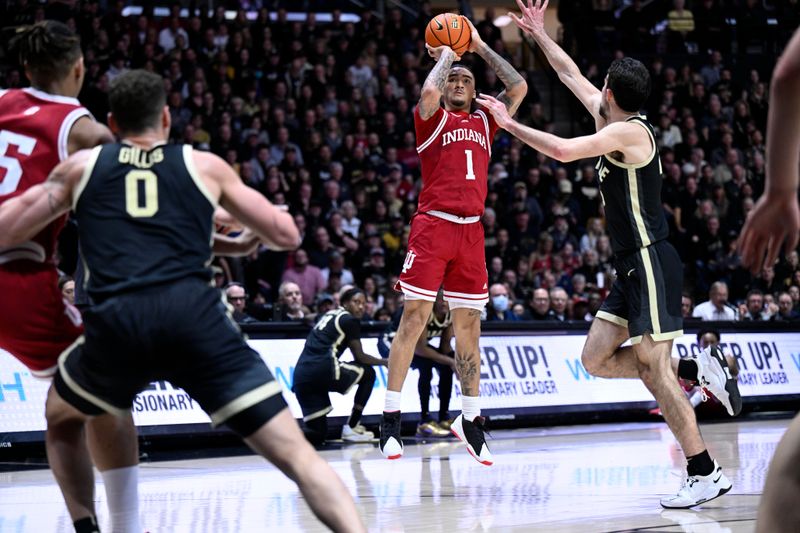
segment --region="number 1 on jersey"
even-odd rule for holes
[[[467,170],[466,179],[469,180],[475,180],[476,178],[474,171],[473,165],[472,150],[465,150]]]

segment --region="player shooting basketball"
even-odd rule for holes
[[[492,457],[485,442],[479,403],[480,356],[478,343],[480,335],[480,314],[488,299],[483,229],[480,223],[487,194],[487,176],[493,138],[498,128],[492,117],[481,109],[470,112],[476,93],[474,75],[467,67],[453,64],[460,57],[448,46],[426,47],[436,63],[424,83],[420,100],[414,112],[417,146],[421,161],[423,187],[419,197],[418,210],[413,219],[407,256],[396,288],[405,294],[405,303],[402,317],[390,350],[388,387],[381,429],[380,450],[389,459],[399,459],[403,451],[400,435],[400,392],[413,356],[416,343],[427,324],[439,288],[443,285],[443,294],[451,309],[456,343],[456,363],[462,390],[462,415],[455,419],[451,429],[467,446],[468,451],[482,464],[492,465]],[[447,15],[453,24],[467,24],[472,37],[467,51],[478,54],[490,65],[506,88],[497,96],[511,114],[515,113],[527,91],[527,83],[514,68],[482,41],[476,29],[466,18]]]

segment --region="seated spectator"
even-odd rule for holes
[[[234,321],[240,324],[244,324],[257,322],[257,320],[245,313],[245,308],[247,300],[245,289],[240,283],[232,282],[225,287],[225,292],[227,301],[233,308],[233,312],[232,314]]]
[[[489,302],[487,305],[487,321],[515,321],[520,318],[512,312],[507,288],[504,284],[496,283],[491,286],[489,290]]]
[[[554,320],[563,322],[568,320],[567,311],[568,296],[566,291],[560,287],[556,287],[550,290],[550,310],[552,311]]]
[[[550,297],[547,290],[542,288],[539,288],[534,290],[531,297],[530,314],[533,321],[553,321],[557,320],[554,312],[550,308]]]
[[[584,320],[591,322],[595,317],[602,304],[603,299],[601,295],[597,292],[591,292],[588,301],[588,308]]]
[[[754,289],[749,291],[746,297],[746,304],[740,305],[740,316],[742,321],[764,321],[769,319],[769,315],[764,310],[764,301],[763,294],[759,289]]]
[[[692,296],[685,292],[682,294],[681,307],[682,318],[687,319],[692,318],[692,313],[694,306],[694,301]]]
[[[58,283],[58,287],[65,301],[71,305],[75,305],[75,281],[71,276],[65,275],[59,279]]]
[[[355,283],[354,276],[351,270],[346,268],[344,256],[338,251],[334,251],[330,256],[328,266],[327,266],[321,270],[323,281],[326,287],[329,283],[331,273],[338,274],[341,283],[351,285]]]
[[[800,315],[793,308],[793,303],[791,295],[786,292],[781,292],[778,297],[778,311],[771,319],[772,321],[779,322],[794,322],[800,320]]]
[[[306,311],[303,306],[301,289],[296,283],[290,282],[283,282],[279,288],[279,305],[274,308],[275,313],[273,319],[276,321],[302,321],[306,316]]]
[[[578,300],[583,299],[588,301],[588,295],[586,277],[582,274],[574,274],[571,279],[571,283],[572,295],[573,302]]]
[[[792,300],[793,304],[793,308],[796,312],[800,313],[800,284],[795,284],[790,286],[788,292]]]
[[[342,212],[342,229],[352,237],[356,239],[358,238],[361,225],[361,220],[356,216],[357,212],[355,205],[351,200],[343,201],[341,206]]]
[[[322,292],[317,295],[315,302],[315,306],[316,314],[317,318],[334,309],[336,305],[334,297],[331,293],[326,292]]]
[[[580,252],[582,253],[589,249],[596,249],[598,240],[604,233],[604,229],[602,223],[602,219],[595,217],[589,219],[587,226],[587,232],[581,237],[580,244]]]
[[[292,267],[285,270],[281,278],[282,283],[291,282],[299,286],[302,296],[302,304],[309,307],[313,304],[316,294],[324,289],[326,285],[320,269],[313,265],[309,264],[308,254],[305,249],[301,248],[294,252],[294,261]]]
[[[699,318],[705,321],[732,321],[737,320],[737,313],[735,309],[728,304],[728,287],[726,283],[717,281],[713,283],[709,292],[709,300],[697,305],[694,309],[692,315],[695,318]]]

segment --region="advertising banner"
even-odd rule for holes
[[[482,408],[500,415],[504,409],[524,410],[545,407],[555,410],[560,406],[570,406],[570,410],[591,411],[597,404],[617,404],[623,408],[625,404],[654,401],[639,379],[611,380],[592,377],[581,364],[580,356],[585,338],[584,334],[544,335],[515,335],[486,335],[481,338],[481,380],[480,391]],[[739,384],[743,397],[800,395],[800,333],[724,333],[723,350],[735,357],[740,369]],[[0,349],[0,434],[45,430],[44,403],[50,381],[37,379],[11,355]],[[208,417],[188,394],[166,382],[154,382],[135,399],[132,410],[136,424],[140,426],[156,426],[207,423]],[[304,344],[304,339],[252,339],[248,342],[262,357],[277,379],[293,414],[299,419],[302,414],[291,389],[295,364]],[[404,385],[401,410],[405,413],[418,413],[420,408],[417,387],[418,372],[412,369]],[[382,409],[387,380],[387,368],[376,367],[377,378],[374,391],[364,411],[366,415],[379,414]],[[673,350],[673,357],[685,357],[699,352],[694,336],[686,335],[676,340]],[[348,416],[352,407],[354,391],[347,396],[331,393],[333,410],[330,416]],[[439,406],[438,377],[434,371],[430,410],[436,412]],[[460,409],[460,386],[456,379],[450,409],[455,412]],[[377,356],[376,338],[366,338],[362,340],[365,352]],[[348,351],[342,359],[351,358]]]

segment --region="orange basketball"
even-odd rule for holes
[[[450,13],[444,13],[436,16],[430,21],[426,28],[425,37],[426,43],[433,47],[448,46],[459,56],[466,52],[471,42],[471,30],[463,16]]]

